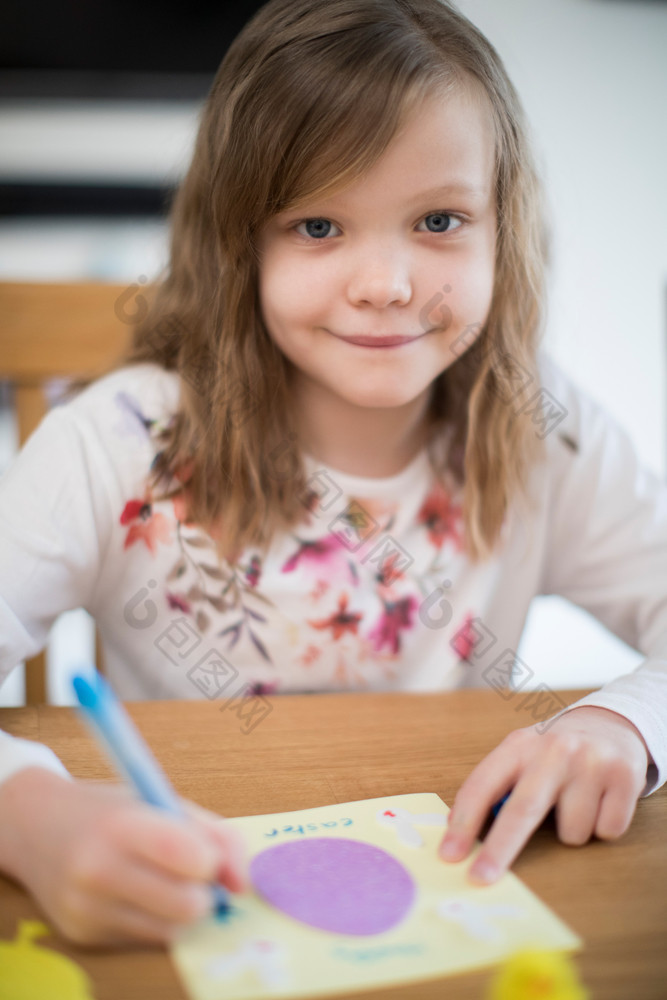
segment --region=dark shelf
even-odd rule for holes
[[[120,216],[165,217],[175,189],[171,187],[154,185],[127,185],[67,183],[0,183],[0,217],[60,216]]]

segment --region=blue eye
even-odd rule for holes
[[[325,240],[330,234],[332,226],[338,228],[326,218],[315,217],[302,220],[293,227],[295,232],[304,238],[319,241]],[[438,212],[427,215],[422,221],[435,220],[435,226],[427,230],[435,234],[442,234],[456,230],[463,225],[463,220],[457,216],[446,212]],[[306,232],[300,232],[300,227],[305,227]]]
[[[455,216],[444,212],[432,213],[425,217],[424,222],[430,219],[436,220],[435,228],[428,230],[436,233],[444,233],[452,230],[452,221],[458,224],[453,228],[458,228],[462,225],[462,221]]]
[[[296,225],[295,230],[296,232],[300,226],[306,226],[308,231],[306,235],[311,238],[320,239],[327,236],[332,225],[331,221],[321,218],[304,219]]]

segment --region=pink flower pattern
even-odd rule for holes
[[[474,615],[468,613],[465,618],[463,625],[457,630],[451,642],[452,647],[458,655],[461,661],[470,663],[470,655],[474,647],[477,636],[472,625]]]
[[[417,609],[417,599],[411,595],[392,603],[387,602],[384,606],[384,611],[379,621],[371,631],[369,637],[373,643],[376,651],[381,650],[386,644],[393,654],[398,654],[401,648],[400,631],[414,628],[413,616]]]

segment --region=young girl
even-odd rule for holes
[[[457,793],[442,858],[465,859],[494,802],[512,792],[485,840],[472,877],[490,882],[507,869],[554,804],[560,839],[569,844],[619,836],[628,828],[638,799],[661,787],[667,769],[667,489],[639,468],[627,436],[539,350],[548,240],[520,102],[493,47],[453,6],[435,0],[271,0],[243,30],[224,59],[205,106],[190,170],[174,201],[170,268],[150,294],[136,285],[117,301],[117,315],[136,323],[131,351],[122,364],[49,414],[2,481],[0,498],[0,667],[4,675],[42,646],[56,614],[83,605],[98,622],[109,680],[122,698],[244,698],[243,726],[259,726],[274,693],[343,690],[441,691],[463,686],[521,687],[540,666],[519,661],[515,653],[532,596],[561,593],[648,656],[640,667],[566,709],[538,694],[526,700],[527,721],[477,766]],[[165,940],[209,906],[206,882],[217,875],[235,892],[243,887],[241,846],[199,809],[187,825],[164,817],[118,789],[73,781],[45,746],[4,736],[0,748],[0,868],[24,882],[57,927],[80,944]]]

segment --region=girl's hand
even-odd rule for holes
[[[469,873],[475,882],[492,883],[509,868],[532,834],[555,804],[558,836],[567,845],[584,845],[593,834],[604,840],[619,838],[628,828],[645,783],[650,756],[647,746],[635,726],[617,713],[596,707],[582,706],[563,715],[541,733],[531,726],[513,731],[472,771],[457,793],[449,818],[448,828],[440,849],[447,848],[446,861],[460,861],[467,857],[493,805],[508,792],[512,791],[493,823]]]
[[[243,873],[243,844],[238,832],[220,823],[220,818],[183,799],[189,820],[183,821],[137,800],[126,787],[67,780],[41,768],[25,768],[0,785],[0,812],[3,818],[0,834],[0,866],[26,886],[51,922],[66,938],[80,945],[125,945],[138,942],[168,944],[182,927],[212,912],[211,882],[218,880],[235,893],[246,889]]]

